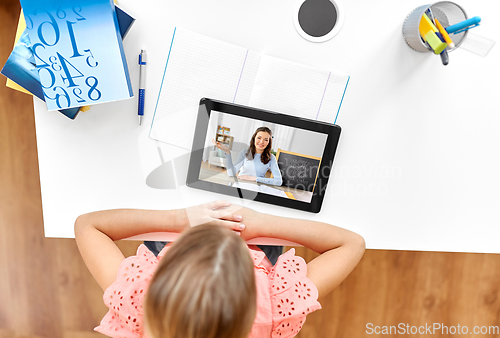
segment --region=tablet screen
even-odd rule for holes
[[[285,198],[310,203],[316,187],[318,174],[328,135],[317,132],[251,118],[239,116],[212,110],[207,128],[203,159],[200,164],[199,179],[204,181]]]
[[[341,131],[339,126],[327,123],[210,99],[202,99],[200,102],[186,184],[190,187],[281,206],[312,212],[320,212]]]

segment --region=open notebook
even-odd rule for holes
[[[334,123],[338,114],[349,79],[349,76],[315,68],[273,57],[185,30],[175,28],[150,133],[151,138],[187,149],[191,149],[200,98],[205,97],[325,122]]]

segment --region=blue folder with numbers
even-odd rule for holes
[[[25,16],[26,24],[34,55],[38,73],[48,110],[59,110],[131,98],[133,94],[119,28],[112,0],[21,0],[21,4]]]
[[[32,51],[31,44],[27,31],[24,30],[0,73],[10,79],[40,99],[46,101],[42,89],[34,56]],[[131,15],[123,10],[119,6],[115,6],[122,40],[130,29],[135,20]],[[77,116],[80,109],[78,106],[74,108],[64,109],[59,110],[62,114],[71,119],[73,119]]]

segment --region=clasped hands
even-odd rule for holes
[[[214,224],[234,231],[245,239],[257,237],[257,228],[258,212],[238,205],[232,205],[227,201],[220,200],[216,201],[190,207],[185,209],[186,213],[185,227],[192,227],[203,224]]]

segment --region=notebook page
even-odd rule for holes
[[[249,105],[248,103],[252,94],[255,79],[257,75],[260,61],[264,54],[252,50],[248,50],[248,55],[245,62],[240,78],[237,91],[232,101],[228,101],[230,102],[243,105]]]
[[[329,80],[322,99],[322,103],[317,116],[317,120],[331,123],[335,123],[337,117],[339,113],[341,106],[348,84],[350,77],[344,74],[331,71],[329,76]]]
[[[315,68],[265,55],[261,59],[252,94],[248,104],[253,107],[279,112],[300,117],[334,123],[336,115],[340,107],[349,76]]]
[[[248,102],[241,102],[251,94],[244,92],[252,88],[247,81],[253,82],[253,76],[247,72],[243,72],[246,66],[255,65],[260,57],[259,53],[185,30],[177,28],[174,33],[169,57],[167,63],[150,134],[151,138],[191,150],[200,99],[205,97],[230,102],[235,100],[243,105]],[[245,79],[241,78],[245,73]]]

